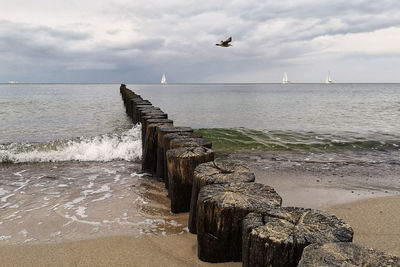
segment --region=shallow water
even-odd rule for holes
[[[0,172],[0,244],[44,243],[93,238],[115,234],[134,235],[164,235],[168,233],[182,233],[186,230],[182,223],[179,223],[180,217],[166,212],[167,197],[164,193],[164,184],[155,181],[143,174],[139,174],[140,164],[126,161],[112,161],[108,162],[68,162],[11,164],[3,165]]]

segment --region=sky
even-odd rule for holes
[[[71,0],[65,1],[43,0],[1,0],[0,19],[0,82],[16,81],[21,82],[92,82],[159,83],[164,72],[169,83],[267,83],[280,82],[285,71],[292,82],[324,82],[329,71],[334,82],[400,82],[400,0],[288,0],[284,1],[270,0],[233,0],[229,1],[211,0],[196,1],[192,0]],[[232,35],[232,47],[225,48],[214,45]]]

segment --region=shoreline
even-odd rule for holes
[[[400,238],[395,222],[400,222],[400,196],[396,182],[392,177],[397,173],[397,169],[388,171],[382,166],[342,166],[334,166],[324,167],[319,163],[304,163],[300,166],[292,161],[277,161],[274,155],[266,154],[233,154],[225,155],[221,153],[217,157],[226,157],[246,163],[256,175],[256,182],[267,184],[275,188],[284,200],[283,206],[299,206],[324,210],[336,215],[350,224],[355,230],[354,242],[365,246],[370,247],[400,256]],[[139,237],[121,229],[108,235],[91,238],[62,240],[52,243],[9,245],[0,245],[0,253],[4,266],[24,265],[29,266],[68,266],[72,265],[81,266],[210,266],[212,264],[200,261],[197,257],[197,236],[186,232],[179,233],[178,229],[165,229],[165,234],[151,235],[144,234]],[[169,212],[169,201],[166,195],[166,190],[155,179],[148,177],[143,184],[144,188],[142,196],[149,204],[142,206],[137,212],[153,218],[169,218],[177,221],[180,229],[184,228],[187,223],[188,213],[175,215]],[[237,263],[220,263],[215,266],[241,266],[241,262]],[[84,226],[76,222],[73,228],[82,230]],[[387,190],[392,186],[394,190]],[[368,180],[362,179],[369,176]]]
[[[200,261],[197,257],[197,243],[196,235],[185,233],[181,235],[175,234],[163,236],[119,236],[119,235],[83,240],[50,244],[26,245],[2,245],[0,252],[3,266],[13,266],[17,265],[30,266],[68,266],[72,265],[79,266],[187,266],[241,266],[242,262],[233,262],[214,264]],[[382,197],[376,197],[333,206],[326,210],[346,220],[355,230],[354,243],[384,251],[400,257],[400,233],[396,224],[400,218],[400,195]],[[366,207],[374,207],[367,211]]]

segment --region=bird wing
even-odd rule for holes
[[[224,46],[228,46],[229,42],[233,41],[232,40],[232,37],[229,37],[227,40],[223,41],[221,41],[221,45]]]

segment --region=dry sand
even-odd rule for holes
[[[388,197],[369,199],[345,204],[337,205],[328,209],[329,212],[343,219],[352,226],[355,234],[353,242],[365,246],[388,252],[392,254],[400,257],[400,195]]]

